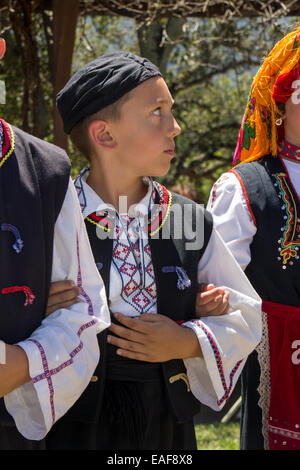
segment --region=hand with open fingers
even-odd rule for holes
[[[229,293],[225,289],[220,287],[216,287],[212,284],[199,284],[197,296],[196,301],[196,314],[197,318],[205,317],[210,316],[218,316],[223,315],[228,313],[229,309]]]
[[[73,281],[69,280],[64,280],[51,283],[49,293],[46,311],[46,316],[50,315],[50,314],[59,309],[64,308],[68,308],[79,301],[78,297],[80,294],[80,289],[75,285]]]
[[[136,317],[130,317],[116,312],[114,315],[119,324],[112,323],[109,329],[114,335],[108,335],[107,341],[118,348],[116,352],[120,355],[128,358],[150,362],[164,362],[173,359],[181,359],[201,356],[201,351],[198,340],[192,329],[183,327],[179,325],[173,320],[163,315],[146,313]]]

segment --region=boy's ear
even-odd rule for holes
[[[110,131],[109,125],[106,121],[102,120],[95,120],[90,123],[88,127],[89,136],[94,144],[103,148],[103,147],[107,150],[114,149],[116,146],[116,142]]]

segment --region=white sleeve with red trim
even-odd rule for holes
[[[198,283],[212,283],[217,287],[224,287],[230,294],[229,300],[230,310],[228,314],[220,316],[211,316],[187,322],[183,325],[192,328],[197,336],[203,353],[203,358],[193,358],[184,360],[192,392],[199,401],[215,410],[221,409],[229,397],[236,383],[248,355],[255,349],[261,338],[261,300],[220,236],[214,228],[207,248],[199,263],[198,276]]]
[[[104,285],[96,267],[89,243],[78,200],[72,181],[71,179],[63,205],[55,225],[52,276],[52,282],[67,279],[73,280],[81,289],[80,302],[67,309],[59,309],[43,320],[42,324],[29,338],[19,344],[26,352],[29,362],[29,371],[32,380],[8,394],[4,398],[7,410],[13,417],[20,433],[28,439],[41,440],[57,420],[68,411],[87,386],[99,360],[98,333],[109,326],[110,320]]]
[[[235,258],[244,271],[251,259],[250,251],[250,247],[253,237],[256,232],[256,227],[252,212],[248,202],[247,197],[238,179],[234,173],[228,172],[223,174],[213,186],[207,206],[207,210],[213,214],[215,227],[233,254]]]

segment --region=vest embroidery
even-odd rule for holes
[[[178,278],[177,281],[177,287],[179,290],[183,290],[190,287],[191,285],[191,281],[188,277],[186,272],[182,267],[176,266],[163,266],[162,268],[162,272],[165,273],[176,273]]]
[[[99,213],[94,212],[85,218],[91,223],[99,227],[107,232],[110,232],[113,226],[114,222],[114,218],[113,214],[110,211],[106,210],[108,211],[103,211]]]
[[[0,155],[1,153],[0,162],[0,167],[3,165],[12,154],[14,150],[15,146],[15,138],[14,133],[10,125],[7,123],[2,119],[0,119],[0,134],[1,150]]]
[[[191,391],[190,384],[188,379],[187,374],[183,373],[181,373],[170,377],[169,379],[169,383],[172,384],[179,380],[183,380],[185,383],[187,387],[187,391],[189,392]]]
[[[0,229],[3,231],[10,231],[14,234],[15,238],[15,243],[12,245],[14,250],[19,254],[20,253],[22,249],[24,244],[20,236],[20,234],[17,228],[11,224],[3,223],[0,225]]]
[[[150,236],[154,236],[163,226],[168,218],[172,201],[172,194],[162,185],[154,180],[153,185],[153,192],[152,197],[156,204],[151,212],[148,222],[148,232]],[[112,229],[115,217],[114,212],[107,209],[108,210],[91,213],[86,218],[87,221],[108,232]],[[78,196],[82,212],[83,212],[87,204],[85,195],[82,183],[82,179],[85,174],[90,169],[86,167],[79,174],[74,181],[75,188]]]
[[[32,304],[35,298],[35,297],[31,290],[28,286],[14,286],[10,287],[7,287],[2,289],[1,293],[4,294],[6,294],[18,292],[24,292],[26,299],[24,305],[25,306]]]
[[[154,210],[151,214],[151,217],[148,222],[148,231],[150,236],[152,237],[162,228],[166,221],[169,215],[170,209],[172,202],[172,195],[164,186],[157,182],[153,182],[155,188],[159,196],[159,201]]]
[[[298,253],[300,242],[300,220],[298,216],[297,205],[297,199],[296,199],[290,183],[288,175],[284,172],[280,172],[271,175],[275,181],[274,186],[279,198],[282,202],[281,208],[283,212],[283,224],[281,228],[282,234],[278,241],[279,246],[278,248],[279,256],[277,257],[278,261],[282,262],[282,269],[286,269],[288,265],[293,265],[293,259],[299,259],[299,255]]]
[[[148,232],[150,236],[154,236],[163,226],[168,218],[172,201],[172,194],[162,185],[156,182],[153,182],[154,186],[154,193],[153,197],[155,197],[155,190],[157,191],[159,199],[158,203],[151,212],[151,216],[148,221]],[[115,217],[113,211],[105,210],[107,211],[95,212],[86,217],[86,220],[107,232],[110,232],[114,224]],[[77,193],[85,196],[79,183],[77,178],[75,184],[76,190],[78,187]],[[86,205],[80,196],[81,209],[84,209]]]

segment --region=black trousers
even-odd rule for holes
[[[97,423],[72,422],[62,418],[54,426],[46,438],[46,449],[51,450],[65,450],[69,449],[84,450],[192,450],[197,448],[193,421],[186,423],[178,423],[170,407],[162,380],[152,382],[136,382],[129,384],[129,392],[135,388],[135,392],[131,394],[131,406],[127,403],[128,394],[123,393],[125,383],[117,382],[113,384],[115,392],[111,392],[112,388],[108,387],[108,392],[104,398],[103,408]]]
[[[258,404],[259,396],[257,389],[259,385],[260,375],[260,368],[256,351],[254,351],[249,356],[241,375],[242,408],[241,411],[241,419],[240,450],[264,450],[264,441],[262,433],[262,414],[261,409]]]
[[[0,428],[0,450],[45,450],[45,440],[38,441],[34,441],[25,439],[18,431],[16,427],[12,425],[5,426],[1,425]]]

